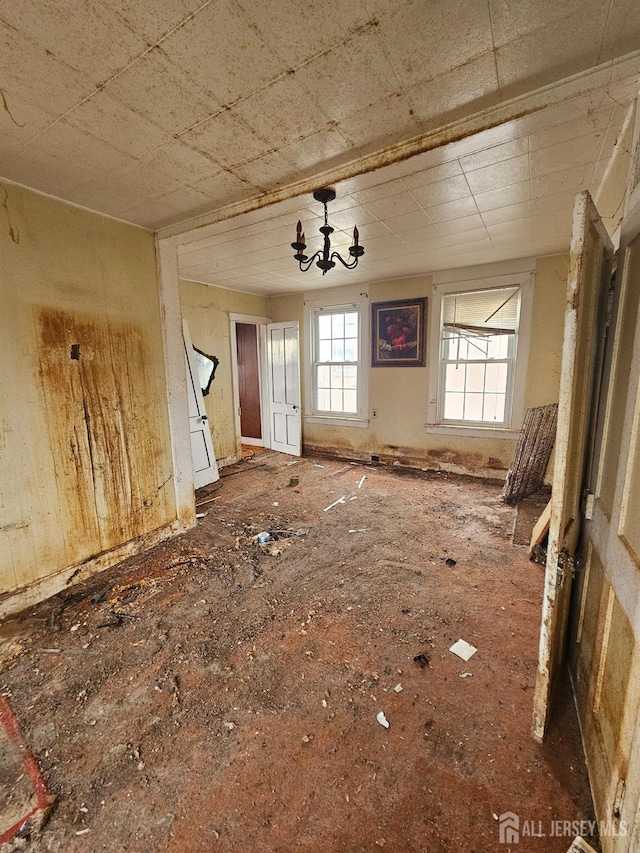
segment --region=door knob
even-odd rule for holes
[[[201,419],[202,421],[206,421],[208,420],[208,416],[206,415],[201,415]]]

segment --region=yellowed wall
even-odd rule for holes
[[[210,355],[216,355],[220,362],[209,394],[204,399],[212,434],[214,449],[217,459],[223,463],[235,460],[240,450],[235,425],[230,332],[230,314],[234,313],[269,318],[269,298],[188,281],[180,281],[180,293],[183,316],[188,323],[193,345]]]
[[[426,432],[428,365],[424,368],[373,368],[369,370],[369,428],[303,423],[303,440],[306,447],[365,458],[375,454],[387,461],[399,461],[418,466],[454,470],[482,475],[499,475],[507,470],[512,460],[516,437],[494,438],[442,435]],[[568,257],[560,255],[537,260],[528,374],[525,395],[525,408],[557,402],[558,395]],[[427,314],[432,309],[432,277],[426,276],[372,283],[369,288],[370,302],[425,296],[428,300]],[[304,339],[304,301],[301,294],[271,298],[271,313],[274,320],[297,319]],[[335,288],[335,302],[339,304],[344,290]]]
[[[6,204],[0,208],[0,361],[2,365],[0,388],[0,592],[23,589],[166,525],[176,518],[154,241],[149,233],[9,185],[0,185]],[[78,359],[70,357],[73,345],[79,346]]]

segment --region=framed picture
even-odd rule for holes
[[[372,367],[411,366],[425,367],[425,334],[427,298],[417,298],[384,302],[372,303],[372,362]]]

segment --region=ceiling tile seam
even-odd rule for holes
[[[464,169],[460,158],[458,158],[458,163],[463,177],[476,206],[477,211],[479,215],[488,238],[491,239],[487,226],[487,224],[484,219],[483,213],[478,207],[475,195],[470,186],[467,178],[467,174]],[[495,251],[495,248],[492,242],[492,247]],[[495,145],[490,147],[496,147]]]
[[[494,25],[491,4],[491,0],[487,0],[491,33],[491,38],[493,49],[493,55],[497,86],[498,86],[498,96],[500,101],[502,101],[502,89],[500,80],[500,76],[497,57],[497,51],[495,41]]]
[[[602,34],[600,43],[597,55],[596,63],[600,64],[605,39],[607,35],[607,31],[610,23],[613,4],[614,0],[609,0],[606,19],[604,25],[602,29]]]
[[[214,0],[206,0],[201,6],[182,21],[155,43],[149,46],[141,53],[133,59],[87,96],[56,119],[51,123],[36,134],[23,145],[19,150],[21,151],[28,145],[37,139],[65,118],[71,113],[105,89],[112,82],[161,44],[168,37],[181,28],[197,14],[209,5]]]
[[[439,236],[444,237],[449,236],[439,228],[439,223],[435,222],[429,214],[428,209],[419,202],[415,197],[410,189],[404,184],[404,180],[402,178],[401,181],[405,187],[407,192],[418,206],[421,211],[423,212],[429,221],[429,224],[435,227],[438,231]],[[474,196],[469,187],[470,195]],[[465,177],[465,181],[468,187],[468,182],[467,183]],[[432,207],[439,206],[437,205],[432,205]],[[453,160],[448,162],[454,162]],[[458,162],[459,164],[459,159]],[[398,236],[400,235],[395,235]],[[398,238],[401,239],[403,238]],[[406,244],[409,245],[411,244]]]

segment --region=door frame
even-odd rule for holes
[[[251,439],[251,443],[257,446],[271,447],[271,440],[269,420],[269,406],[267,372],[267,325],[272,322],[270,318],[261,316],[230,313],[230,339],[235,432],[238,458],[241,454],[241,446],[242,442],[239,395],[239,379],[237,355],[237,335],[236,324],[240,323],[256,326],[259,372],[260,404],[260,415],[262,439]]]

